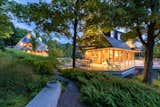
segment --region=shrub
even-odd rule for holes
[[[51,62],[46,60],[47,61],[42,61],[36,62],[34,63],[35,71],[40,74],[46,74],[47,75],[54,74],[53,69],[54,64],[53,66]]]
[[[81,100],[91,107],[159,107],[160,105],[160,93],[159,93],[151,87],[149,87],[144,84],[134,80],[125,79],[114,76],[108,74],[97,72],[90,71],[77,69],[62,69],[64,70],[60,70],[63,74],[61,75],[64,75],[66,77],[76,81],[79,85],[81,94]]]

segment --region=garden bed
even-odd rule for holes
[[[160,105],[160,93],[152,87],[150,87],[134,79],[128,79],[120,78],[116,76],[111,75],[102,73],[100,72],[95,72],[79,69],[61,69],[62,75],[72,80],[76,81],[80,89],[81,95],[81,101],[82,101],[88,105],[90,107],[159,107]]]

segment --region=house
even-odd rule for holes
[[[37,38],[34,36],[32,35],[34,34],[29,33],[24,37],[16,44],[15,49],[22,50],[27,53],[28,53],[36,55],[44,56],[48,56],[48,52],[47,45],[44,44],[46,43],[43,43],[41,38],[39,38],[41,37]],[[33,37],[34,39],[35,37],[36,47],[34,50],[33,47],[32,42],[31,42]]]
[[[104,34],[104,37],[109,44],[109,46],[104,48],[102,48],[90,49],[85,52],[84,57],[85,60],[90,60],[90,67],[95,68],[103,69],[107,71],[123,71],[131,68],[135,66],[135,53],[139,53],[140,51],[136,49],[136,48],[132,42],[130,41],[128,41],[126,42],[121,39],[122,32],[116,31],[111,31],[111,32]]]

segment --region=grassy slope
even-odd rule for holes
[[[44,57],[36,56],[24,53],[20,51],[16,51],[11,49],[8,49],[4,52],[0,51],[0,96],[0,107],[24,107],[33,96],[35,96],[46,83],[46,82],[50,80],[50,75],[51,77],[53,68],[53,64],[49,65],[48,63],[50,62],[48,57]],[[47,70],[44,73],[42,67],[46,67]],[[49,66],[49,67],[47,66],[48,64]]]

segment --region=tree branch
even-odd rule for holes
[[[160,29],[159,32],[153,37],[155,38],[160,35]]]
[[[137,33],[140,40],[145,47],[147,44],[144,40],[143,41],[142,35],[139,28],[135,29],[137,30]]]

